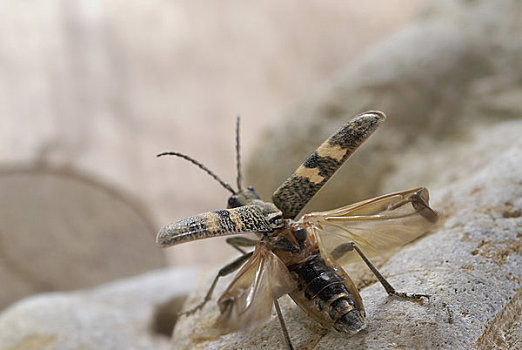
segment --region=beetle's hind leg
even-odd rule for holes
[[[347,242],[349,243],[342,244],[336,247],[331,253],[332,257],[336,260],[346,253],[350,251],[355,250],[374,274],[385,289],[388,295],[398,296],[398,297],[414,299],[419,299],[422,297],[430,298],[430,295],[417,293],[409,293],[397,291],[395,289],[384,277],[357,246],[354,242]]]
[[[280,324],[281,328],[288,350],[294,350],[285,322],[280,308],[277,299],[274,299],[274,304]]]
[[[249,259],[252,256],[253,252],[246,253],[240,246],[245,247],[254,246],[258,241],[243,237],[231,237],[226,240],[227,243],[231,245],[238,250],[243,254],[236,259],[219,270],[202,302],[190,309],[179,313],[179,316],[184,315],[189,315],[201,309],[211,298],[216,285],[219,278],[227,275],[235,271],[241,267],[245,261]]]

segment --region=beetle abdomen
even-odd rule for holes
[[[340,332],[352,334],[356,333],[366,326],[364,311],[358,309],[355,302],[355,298],[345,285],[345,279],[338,274],[333,268],[329,267],[320,255],[317,255],[308,261],[292,269],[297,276],[298,282],[298,291],[291,294],[292,298],[306,311],[320,320],[323,325],[329,324],[336,330]]]

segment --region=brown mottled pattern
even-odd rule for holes
[[[384,113],[371,111],[358,115],[324,142],[319,147],[273,194],[273,203],[282,211],[285,218],[295,218],[300,211],[321,188],[337,170],[376,129],[385,118]]]
[[[169,246],[193,240],[244,232],[272,232],[275,228],[264,217],[258,207],[250,205],[231,209],[220,210],[206,213],[183,219],[163,227],[159,232],[156,239],[158,245],[163,246]]]

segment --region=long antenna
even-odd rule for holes
[[[240,151],[240,117],[238,114],[236,122],[236,156],[237,176],[237,183],[238,191],[241,192],[242,186],[241,188],[242,176],[241,172]]]
[[[176,152],[165,152],[158,154],[157,157],[166,156],[164,155],[176,156],[184,159],[196,165],[200,168],[206,172],[217,181],[226,189],[230,191],[232,194],[236,194],[232,187],[223,181],[214,173],[201,163],[194,159],[184,154]]]

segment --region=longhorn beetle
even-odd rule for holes
[[[385,119],[383,112],[370,111],[358,115],[320,145],[273,194],[273,203],[261,200],[253,187],[242,188],[239,148],[239,117],[236,124],[237,191],[200,163],[187,155],[175,152],[165,152],[157,156],[172,155],[186,159],[205,171],[231,192],[226,209],[206,213],[183,219],[163,227],[157,235],[157,245],[165,247],[199,239],[251,232],[257,233],[259,241],[240,236],[228,238],[227,242],[243,254],[219,271],[203,301],[183,314],[191,314],[202,308],[210,299],[219,278],[241,268],[217,302],[221,312],[214,326],[223,334],[259,326],[269,319],[274,305],[288,349],[294,349],[280,310],[277,299],[284,294],[289,294],[296,304],[325,328],[350,335],[358,332],[366,326],[365,312],[361,298],[353,282],[338,262],[351,251],[355,251],[371,270],[389,295],[414,299],[430,296],[423,294],[397,292],[370,262],[363,251],[385,249],[400,246],[420,236],[438,218],[438,214],[428,206],[428,189],[420,188],[385,195],[325,212],[308,213],[295,220],[300,211],[342,165]],[[254,247],[254,251],[246,252],[240,247]]]

